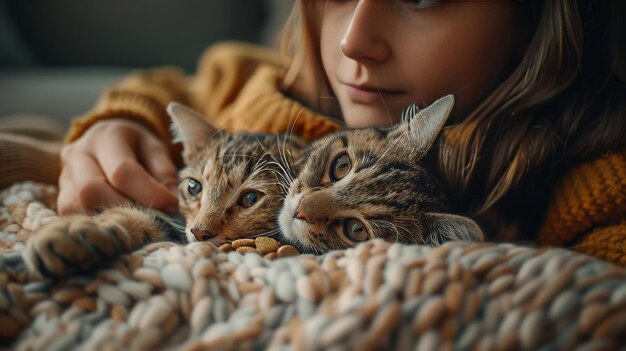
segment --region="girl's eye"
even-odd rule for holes
[[[354,218],[350,218],[345,221],[344,226],[344,233],[348,239],[354,242],[358,242],[366,240],[368,238],[368,234],[364,224],[359,220]]]
[[[405,0],[405,1],[408,5],[414,9],[423,9],[431,6],[437,3],[439,1],[431,0]]]
[[[249,208],[257,202],[259,198],[260,197],[258,193],[254,191],[250,191],[243,194],[240,199],[240,205],[245,208]]]
[[[195,197],[200,193],[202,192],[202,185],[197,181],[193,179],[188,179],[187,184],[187,190],[189,194],[193,197]]]
[[[351,159],[345,152],[336,157],[331,166],[330,171],[330,177],[332,182],[338,181],[345,177],[349,173],[351,169]]]

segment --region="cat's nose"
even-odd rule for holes
[[[302,205],[300,205],[297,209],[294,216],[296,218],[300,220],[304,220],[308,222],[310,222],[310,220],[307,216],[306,212],[302,209]]]
[[[295,218],[306,221],[307,222],[313,224],[321,224],[329,222],[327,217],[320,216],[315,213],[312,213],[303,209],[302,210],[302,206],[299,206],[295,214]]]
[[[216,236],[215,235],[215,234],[194,226],[190,230],[195,237],[198,241],[206,241]]]
[[[337,218],[337,204],[325,192],[319,191],[317,192],[310,193],[304,196],[294,214],[295,218],[305,221],[312,224],[328,224]]]

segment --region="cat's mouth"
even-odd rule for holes
[[[314,225],[302,220],[296,218],[292,218],[287,225],[283,226],[281,223],[281,240],[297,248],[301,253],[316,253],[323,252],[324,248],[320,243],[314,240],[315,233],[326,233],[327,228],[323,226]]]
[[[305,221],[294,218],[291,223],[288,229],[285,234],[286,234],[287,239],[294,240],[301,240],[307,237],[309,228],[309,224]]]
[[[216,236],[209,239],[203,240],[198,240],[194,234],[193,234],[189,228],[186,228],[185,233],[187,239],[189,243],[196,242],[209,242],[217,246],[219,246],[228,243],[228,240],[219,236]]]

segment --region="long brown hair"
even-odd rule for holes
[[[623,0],[602,1],[586,0],[539,0],[533,2],[536,10],[536,30],[521,61],[508,77],[482,101],[472,113],[462,120],[446,128],[441,139],[438,159],[441,175],[466,211],[476,216],[500,208],[498,212],[507,212],[507,203],[545,201],[550,188],[562,171],[574,162],[599,156],[607,151],[626,148],[626,63],[624,26],[619,23],[626,13],[626,5]],[[294,59],[286,84],[292,84],[298,75],[308,80],[308,90],[299,96],[321,111],[331,115],[337,112],[319,102],[319,98],[331,91],[322,71],[319,56],[319,24],[315,21],[320,1],[297,1],[282,38],[282,49]],[[540,204],[535,212],[540,212]]]
[[[284,88],[291,92],[304,103],[316,110],[330,116],[339,117],[340,113],[339,107],[333,97],[332,90],[322,67],[319,43],[320,39],[321,14],[323,9],[324,1],[296,0],[279,39],[279,49],[292,59],[291,64],[283,81]]]

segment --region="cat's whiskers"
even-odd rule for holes
[[[252,136],[256,139],[257,143],[261,149],[266,153],[264,154],[271,154],[270,150],[268,150],[266,146],[262,143],[258,136],[258,134],[251,132],[248,131],[247,134]]]
[[[341,250],[351,246],[350,241],[347,242],[338,237],[335,237],[336,240],[332,240],[327,246],[328,248],[325,250],[320,250],[320,253],[324,253],[324,251]],[[322,245],[318,245],[319,247],[323,247]]]
[[[282,148],[280,141],[280,135],[277,135],[278,151],[279,156],[282,163],[278,160],[271,154],[272,158],[283,171],[285,176],[288,178],[287,180],[289,184],[293,181],[294,173],[291,167],[291,162],[287,161],[286,152],[287,139],[291,137],[291,133],[285,137],[284,142]],[[289,152],[291,159],[291,152]],[[289,132],[292,133],[293,129]]]
[[[258,173],[266,172],[270,172],[274,174],[277,183],[267,183],[270,184],[278,185],[283,191],[286,194],[288,190],[290,182],[289,181],[284,174],[277,170],[271,165],[277,164],[273,161],[269,161],[265,160],[265,162],[262,167],[258,169]]]
[[[281,188],[281,196],[283,196],[287,194],[289,190],[289,186],[283,181],[277,178],[277,182],[273,184],[280,186],[279,187]],[[276,174],[278,174],[278,176],[280,176],[279,172],[272,171]]]
[[[311,252],[315,255],[317,255],[325,253],[324,246],[319,241],[315,243],[311,241],[307,238],[304,238],[304,240],[301,238],[296,245],[292,243],[292,246],[294,246],[301,252]]]
[[[410,105],[402,112],[401,121],[401,123],[409,123],[410,120],[419,113],[420,110],[418,106],[414,103]]]
[[[281,180],[285,182],[284,186],[288,188],[289,188],[290,185],[294,180],[291,176],[287,174],[287,170],[278,162],[274,161],[268,161],[268,164],[277,166],[280,170],[281,171],[272,170]]]
[[[582,248],[588,246],[594,245],[602,241],[600,240],[595,240],[593,241],[585,242],[575,245],[564,247],[564,249],[571,250]]]
[[[278,151],[281,159],[283,163],[285,170],[285,176],[289,178],[289,179],[290,184],[294,179],[293,180],[294,176],[295,173],[291,167],[291,165],[293,162],[293,157],[291,153],[291,151],[287,151],[286,149],[279,149]],[[289,159],[287,158],[287,154],[289,155]]]
[[[282,163],[272,154],[268,154],[268,156],[272,159],[267,163],[269,164],[276,165],[283,173],[284,178],[290,183],[294,180],[294,175],[289,163],[285,158],[281,156]],[[279,149],[278,151],[280,156],[280,154],[281,150]]]
[[[246,154],[224,154],[216,156],[217,158],[234,157],[244,157],[250,159],[255,159],[256,157],[252,155]]]
[[[376,221],[378,222],[372,223],[372,226],[376,226],[377,227],[379,231],[384,232],[386,228],[390,228],[394,230],[396,234],[396,238],[395,241],[400,241],[401,237],[401,236],[400,232],[395,224],[389,221],[381,220]]]
[[[215,137],[226,130],[225,128],[219,128],[221,129],[217,129],[208,139],[211,139]]]
[[[267,167],[270,168],[268,169],[280,176],[280,177],[288,186],[294,179],[289,175],[284,173],[288,171],[279,163],[275,161],[268,161],[268,166],[275,166],[280,169],[277,169],[271,167]]]
[[[289,168],[293,161],[292,151],[291,148],[292,144],[290,142],[289,145],[290,147],[289,152],[290,160],[287,160],[285,156],[287,152],[286,148],[287,144],[287,140],[291,140],[296,123],[302,114],[304,110],[304,107],[302,107],[296,116],[291,126],[289,131],[286,135],[282,148],[279,147],[279,154],[281,157],[283,161]],[[290,171],[292,171],[291,168]],[[280,142],[279,145],[280,147]]]
[[[269,161],[263,156],[267,155],[272,156],[268,153],[260,157],[254,157],[250,155],[249,159],[246,162],[244,168],[248,168],[248,163],[254,160],[256,162],[252,167],[252,172],[249,174],[247,179],[252,179],[261,178],[257,176],[262,173],[267,171],[271,172],[276,175],[283,176],[282,174],[271,167],[275,162],[273,161]],[[236,190],[227,201],[222,211],[223,216],[227,209],[231,207],[235,197],[239,195],[240,191],[247,185],[247,181],[243,181]],[[256,185],[261,186],[278,185],[285,192],[285,185],[280,181],[279,177],[276,177],[276,182],[268,181],[257,181]]]
[[[287,134],[288,139],[289,137],[290,139],[293,134],[293,131],[295,127],[295,125],[297,121],[302,114],[304,110],[304,106],[303,108],[302,106],[300,110],[294,119],[289,130]],[[287,138],[286,140],[285,138],[285,144],[286,142]]]
[[[279,233],[279,229],[277,228],[261,233],[255,234],[250,236],[246,236],[246,238],[253,239],[259,237],[271,237],[275,236]]]

